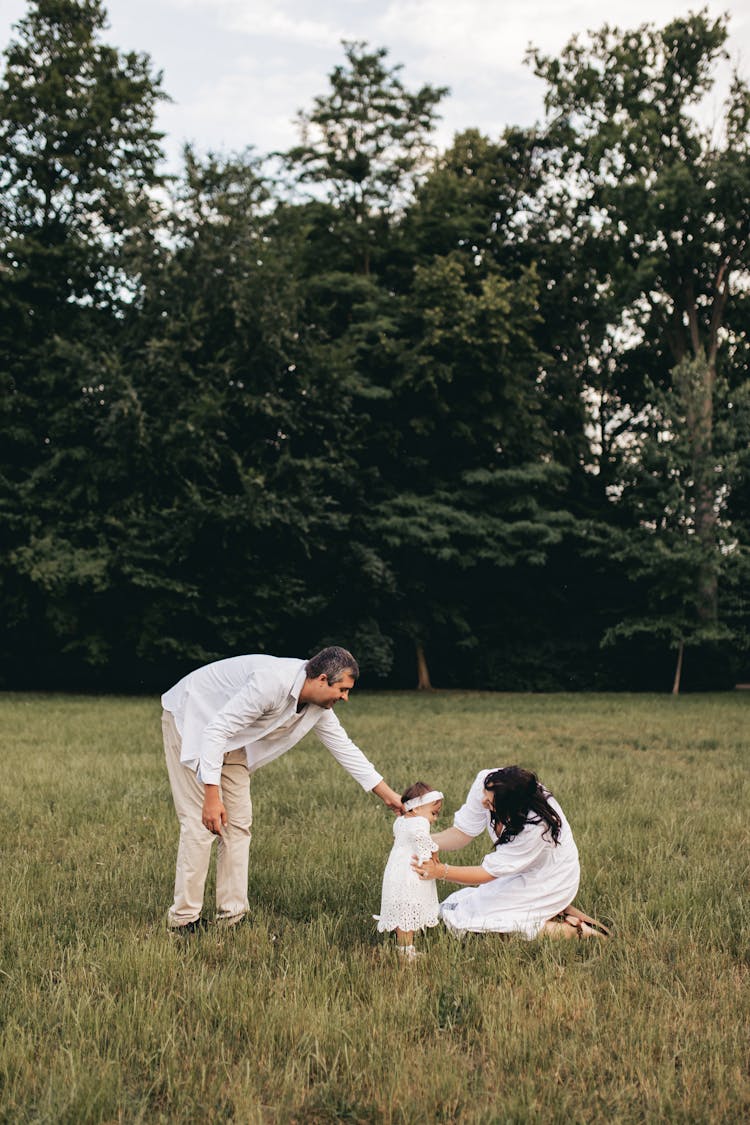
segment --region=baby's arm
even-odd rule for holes
[[[434,842],[434,838],[430,833],[425,820],[424,825],[426,827],[417,829],[414,838],[415,852],[419,862],[430,859],[438,850],[438,845]]]

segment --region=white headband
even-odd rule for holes
[[[444,796],[441,791],[432,790],[422,795],[411,799],[405,802],[403,806],[406,811],[410,811],[423,805],[442,800]]]

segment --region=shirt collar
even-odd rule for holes
[[[299,697],[306,678],[306,668],[307,662],[303,661],[293,683],[290,694],[296,705],[299,703]]]

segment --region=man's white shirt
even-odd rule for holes
[[[258,655],[244,655],[211,663],[192,671],[161,697],[162,706],[173,715],[182,740],[181,763],[196,771],[198,780],[205,784],[220,784],[224,754],[244,746],[250,773],[285,753],[312,730],[333,756],[365,790],[369,791],[383,778],[347,735],[333,711],[310,703],[298,711],[299,695],[306,678],[304,660]]]

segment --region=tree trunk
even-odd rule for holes
[[[423,644],[419,640],[416,644],[416,650],[417,672],[418,677],[417,684],[417,690],[423,690],[432,691],[432,687]]]
[[[713,453],[713,400],[716,377],[715,367],[707,361],[704,351],[699,348],[695,356],[683,359],[676,369],[676,373],[685,408],[685,416],[691,450],[691,468],[694,485],[694,513],[696,538],[702,549],[696,580],[696,602],[698,619],[703,624],[715,624],[718,608],[716,562],[717,548],[716,477]]]
[[[704,624],[715,623],[718,610],[716,564],[717,542],[716,487],[713,452],[713,401],[716,373],[710,364],[706,362],[702,388],[701,409],[697,431],[695,476],[696,484],[696,532],[703,549],[703,557],[698,576],[698,610],[700,619]]]
[[[679,694],[680,688],[684,649],[684,641],[681,639],[678,646],[677,660],[672,690],[672,694],[675,695]]]

